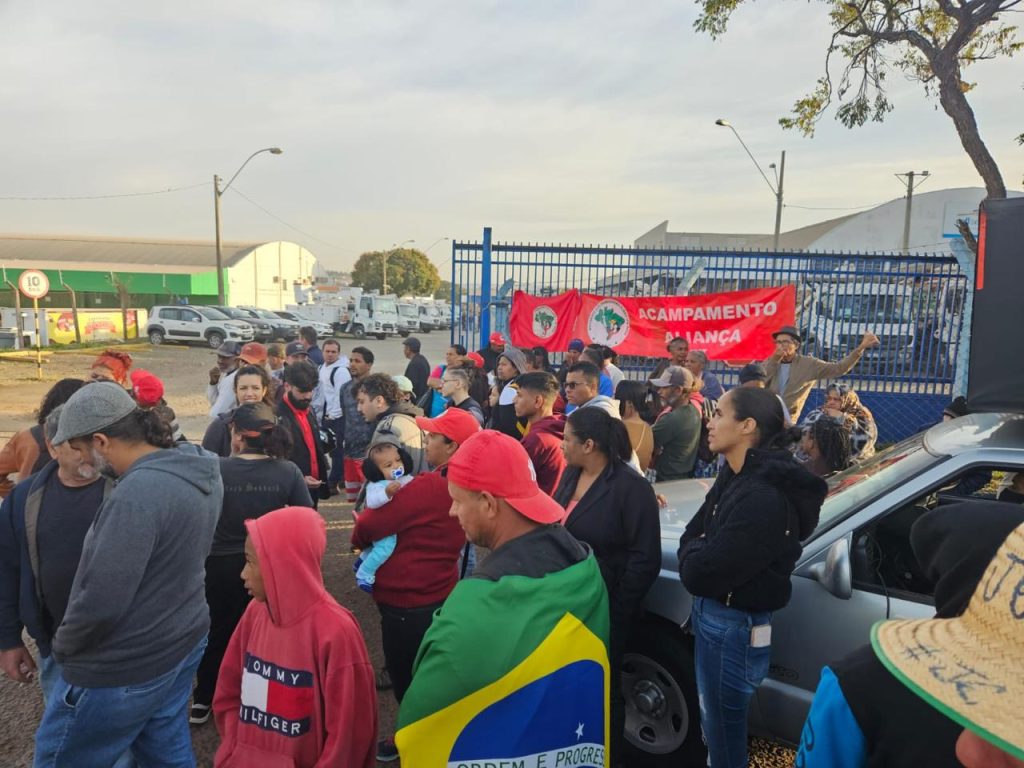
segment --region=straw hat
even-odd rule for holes
[[[988,567],[962,616],[950,619],[880,621],[872,628],[872,642],[876,655],[901,682],[935,708],[1009,754],[1024,760],[1024,590],[1024,524],[1012,531]]]

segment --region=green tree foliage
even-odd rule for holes
[[[451,301],[452,293],[452,285],[450,281],[445,280],[441,280],[438,288],[434,294],[434,298],[445,301]],[[462,289],[456,285],[455,292],[455,302],[457,303],[461,302],[462,296]]]
[[[400,295],[433,295],[438,288],[441,282],[437,269],[420,250],[403,248],[362,253],[352,271],[352,284],[367,290],[373,290]],[[387,291],[383,290],[384,269],[382,259],[387,254]]]
[[[881,122],[893,108],[886,91],[886,78],[893,69],[923,84],[927,95],[936,99],[955,125],[963,146],[984,181],[990,198],[1006,197],[1006,189],[999,168],[982,140],[967,94],[977,85],[962,78],[963,70],[979,61],[1012,56],[1024,46],[1016,37],[1017,29],[1013,21],[1004,21],[1003,15],[1016,13],[1023,0],[826,0],[833,32],[825,54],[824,73],[809,94],[795,102],[791,116],[780,119],[780,124],[812,137],[816,124],[834,100],[839,103],[835,116],[849,128],[860,126],[869,120]],[[693,26],[715,38],[725,33],[729,18],[744,0],[697,0],[703,11]]]

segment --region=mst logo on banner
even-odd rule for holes
[[[711,359],[749,360],[768,358],[774,351],[771,334],[783,325],[793,324],[795,316],[795,285],[780,287],[680,297],[607,297],[569,292],[553,297],[540,298],[516,291],[510,318],[510,332],[514,343],[523,346],[543,345],[553,350],[565,350],[569,339],[576,337],[615,348],[619,354],[662,357],[667,341],[677,336],[687,338],[692,348],[705,351]],[[534,315],[557,305],[557,327],[546,338],[534,332]]]
[[[580,309],[581,296],[578,291],[569,291],[555,296],[545,297],[537,297],[515,290],[509,321],[513,342],[520,347],[543,346],[552,350],[564,350],[574,335],[573,331]]]

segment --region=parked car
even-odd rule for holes
[[[294,321],[301,327],[308,326],[312,327],[316,330],[318,338],[329,338],[334,336],[334,329],[330,324],[314,320],[290,310],[275,310],[273,313],[282,318]]]
[[[155,306],[150,309],[145,332],[152,344],[160,344],[171,341],[188,343],[203,342],[213,348],[217,348],[226,340],[238,341],[243,343],[254,340],[254,329],[249,323],[230,319],[227,315],[211,307],[190,305],[182,306]]]
[[[246,322],[253,328],[255,341],[265,342],[274,339],[273,327],[268,321],[257,318],[251,313],[246,310],[236,307],[231,307],[220,305],[212,305],[212,308],[226,315],[230,318],[240,322]]]
[[[271,328],[271,340],[281,339],[288,341],[298,338],[300,329],[302,324],[294,320],[285,318],[270,310],[249,306],[242,306],[241,309],[249,313],[257,320],[268,324]]]
[[[877,453],[874,457],[829,479],[830,492],[822,508],[819,525],[808,540],[793,573],[791,602],[773,617],[771,669],[750,705],[750,731],[792,744],[797,744],[822,668],[868,642],[871,625],[886,618],[923,618],[934,614],[933,586],[922,572],[910,548],[909,533],[914,520],[936,506],[960,501],[979,506],[994,500],[993,483],[1024,470],[1024,415],[985,413],[945,422]],[[683,766],[702,754],[693,659],[693,639],[687,630],[692,599],[679,580],[677,551],[683,530],[700,506],[713,480],[682,480],[657,486],[669,502],[662,514],[662,572],[645,600],[645,618],[627,650],[621,681],[626,701],[626,738],[634,754],[630,764]],[[957,495],[970,489],[956,486],[963,478],[985,486],[971,495]]]

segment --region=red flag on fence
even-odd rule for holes
[[[543,346],[551,351],[564,351],[573,337],[581,301],[579,292],[574,290],[550,297],[541,297],[533,296],[517,290],[514,294],[509,320],[509,327],[512,343],[520,347]]]

